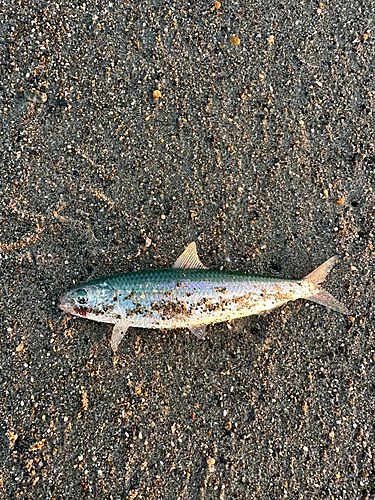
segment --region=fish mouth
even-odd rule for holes
[[[73,311],[74,305],[69,299],[68,295],[64,294],[65,295],[61,295],[58,306],[57,307],[62,310],[69,313]]]
[[[74,306],[68,302],[65,295],[62,295],[60,298],[59,302],[58,307],[59,308],[64,311],[68,313],[71,313],[73,309]]]
[[[76,304],[72,303],[68,300],[67,300],[65,296],[62,296],[58,305],[58,307],[66,313],[78,316],[84,317],[89,313],[92,311],[92,307],[78,306]]]

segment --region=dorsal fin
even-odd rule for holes
[[[197,254],[195,241],[188,245],[184,251],[178,258],[172,266],[173,269],[207,269],[201,262]]]

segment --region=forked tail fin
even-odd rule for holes
[[[300,281],[303,282],[308,282],[317,286],[311,295],[304,298],[311,301],[325,306],[331,309],[344,314],[350,314],[347,308],[328,292],[318,285],[324,281],[327,275],[333,267],[338,259],[338,255],[332,257],[325,262],[307,276]]]

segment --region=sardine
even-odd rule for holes
[[[88,282],[75,287],[62,296],[59,307],[70,314],[96,321],[114,324],[111,342],[111,346],[115,353],[124,335],[129,327],[153,328],[187,328],[198,337],[204,339],[206,332],[206,325],[221,322],[268,311],[287,302],[303,298],[325,306],[340,313],[349,314],[347,308],[319,285],[337,261],[338,256],[333,256],[300,281],[271,277],[256,276],[240,272],[209,270],[202,264],[197,254],[194,241],[185,250],[170,269],[148,270],[122,273]]]

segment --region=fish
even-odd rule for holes
[[[195,242],[191,242],[170,268],[153,269],[121,273],[87,282],[73,288],[61,297],[59,307],[69,314],[95,321],[114,324],[111,340],[111,346],[115,354],[125,334],[129,327],[164,329],[187,328],[200,339],[205,339],[207,325],[231,320],[251,315],[264,313],[291,301],[303,298],[311,301],[343,314],[349,314],[348,309],[327,291],[320,286],[338,259],[338,255],[333,256],[308,275],[300,280],[258,276],[240,272],[211,270],[204,266],[198,256]]]

